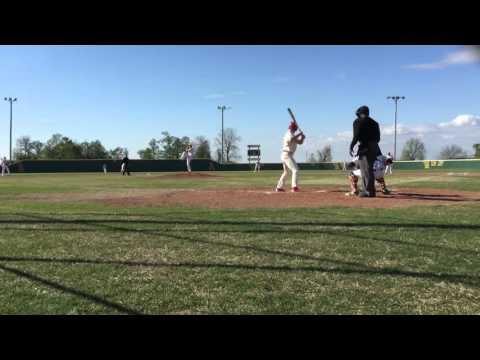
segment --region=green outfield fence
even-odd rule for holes
[[[108,172],[120,172],[121,160],[103,160],[24,160],[13,163],[10,168],[12,172],[23,173],[71,172],[103,172],[103,164],[106,164]],[[437,169],[454,170],[480,170],[480,159],[467,159],[463,160],[436,160],[414,161],[398,161],[394,163],[394,169],[399,170],[433,170]],[[186,171],[185,161],[177,160],[130,160],[129,165],[130,172],[165,172]],[[196,159],[192,161],[191,166],[193,171],[249,171],[253,170],[254,164],[243,163],[233,164],[220,164],[214,161],[205,159]],[[343,162],[326,162],[324,163],[299,163],[300,170],[343,170]],[[282,163],[262,163],[262,170],[282,170]]]

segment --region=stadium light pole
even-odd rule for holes
[[[222,143],[221,156],[221,162],[223,165],[224,161],[224,111],[232,108],[224,105],[221,106],[218,106],[217,109],[221,111],[221,119],[222,123],[221,130]]]
[[[393,159],[396,160],[396,152],[397,132],[397,114],[398,104],[398,100],[403,100],[406,98],[403,96],[388,96],[387,99],[392,99],[395,103],[395,114],[394,133],[394,154]]]
[[[10,104],[10,141],[9,158],[10,162],[12,159],[12,125],[13,107],[13,102],[17,102],[17,98],[13,98],[9,97],[10,98],[5,97],[4,100],[9,102]]]

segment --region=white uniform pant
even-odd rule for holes
[[[298,186],[298,166],[294,159],[292,154],[288,153],[283,153],[282,158],[283,168],[284,170],[278,182],[277,187],[278,188],[280,189],[284,187],[285,180],[289,173],[290,171],[292,174],[292,188]]]
[[[6,171],[9,175],[10,173],[10,171],[8,166],[7,165],[3,165],[2,168],[2,175],[3,177]]]
[[[392,173],[392,165],[387,165],[385,171],[385,175],[389,174],[390,176]]]
[[[187,156],[186,159],[187,168],[188,172],[191,172],[191,160],[192,160],[191,158]]]

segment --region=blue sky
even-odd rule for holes
[[[60,133],[79,141],[100,139],[107,148],[123,146],[128,148],[133,159],[152,137],[159,138],[164,129],[177,136],[205,136],[212,141],[220,129],[220,116],[217,106],[224,104],[232,107],[225,115],[225,127],[234,127],[242,138],[241,155],[245,162],[246,144],[262,144],[264,162],[278,161],[282,138],[289,121],[286,107],[292,107],[307,138],[305,145],[298,150],[297,161],[305,161],[306,153],[314,151],[328,143],[332,145],[335,160],[346,159],[355,108],[365,104],[371,108],[371,116],[382,124],[382,150],[392,151],[393,102],[385,100],[387,95],[404,95],[407,99],[399,105],[399,123],[398,154],[404,141],[413,136],[421,136],[427,145],[427,155],[434,159],[443,145],[457,143],[470,153],[472,143],[480,141],[480,67],[476,62],[478,55],[468,48],[453,46],[0,46],[0,97],[18,97],[14,107],[14,139],[22,135],[30,135],[32,139],[45,141],[54,133]],[[8,155],[9,137],[9,107],[4,101],[0,114],[0,155]]]

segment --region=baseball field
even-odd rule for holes
[[[347,198],[344,193],[350,189],[343,171],[300,171],[300,193],[276,193],[272,191],[281,172],[275,171],[253,172],[134,173],[129,177],[116,174],[14,174],[0,179],[0,314],[480,314],[480,171],[453,172],[428,170],[422,171],[396,171],[385,179],[393,193],[373,199]]]

